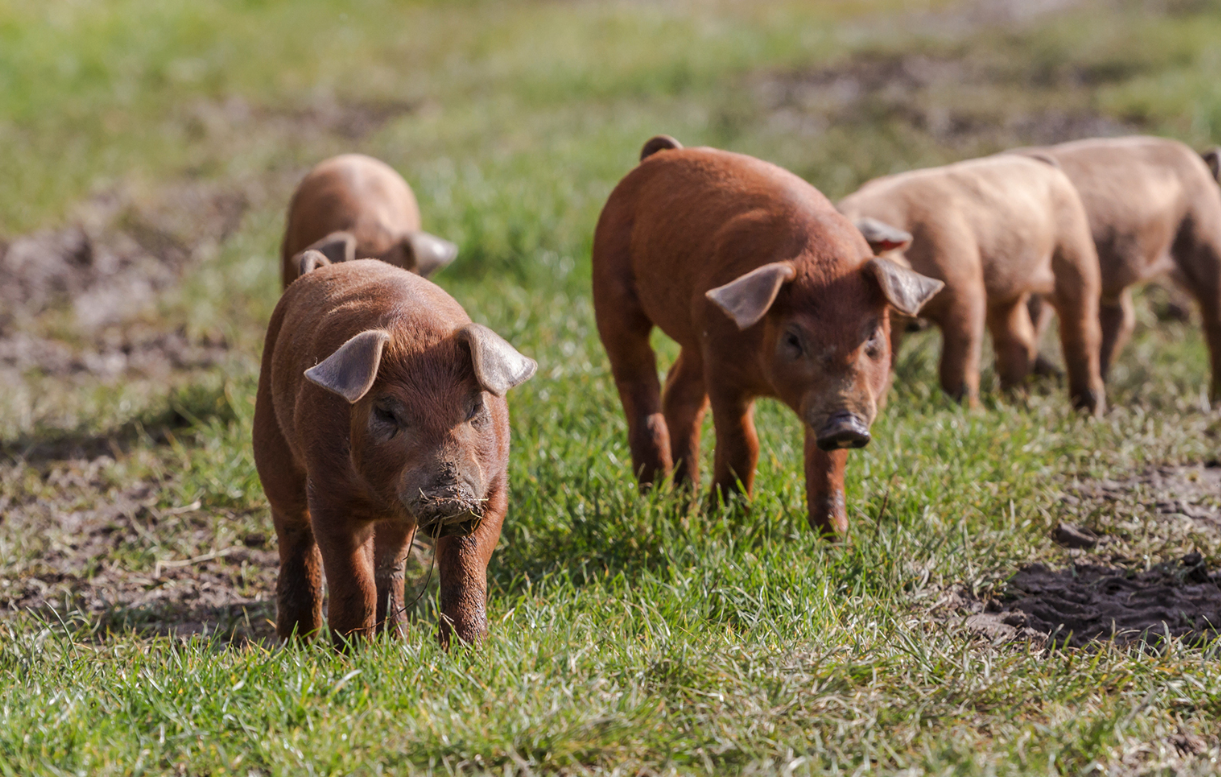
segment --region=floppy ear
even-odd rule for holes
[[[298,277],[302,276],[320,267],[328,266],[333,263],[320,251],[308,249],[300,253],[295,258],[298,270]]]
[[[352,233],[345,231],[336,231],[310,245],[306,250],[314,250],[321,253],[332,263],[336,263],[355,260],[356,256],[357,240]]]
[[[1208,166],[1212,174],[1213,178],[1221,182],[1221,147],[1214,147],[1200,154]]]
[[[351,403],[355,403],[367,393],[374,383],[385,344],[391,337],[385,330],[367,330],[351,338],[330,356],[304,373],[307,380],[346,399]]]
[[[414,259],[416,271],[425,279],[438,270],[448,265],[457,257],[458,247],[451,242],[422,231],[417,231],[409,234],[404,240],[404,247],[408,255]]]
[[[471,353],[474,371],[477,379],[483,389],[497,396],[503,396],[507,391],[531,378],[537,370],[537,364],[534,360],[524,356],[517,351],[506,341],[488,327],[477,324],[470,324],[457,332],[457,338],[468,345]]]
[[[911,244],[913,236],[909,233],[873,218],[864,217],[854,221],[855,225],[865,238],[876,255],[889,251],[899,249],[904,249]]]
[[[915,317],[926,302],[945,286],[942,281],[925,276],[903,267],[885,258],[876,257],[866,262],[861,270],[876,280],[891,306],[905,315]]]
[[[706,298],[722,309],[736,324],[739,330],[745,330],[761,320],[775,300],[783,284],[792,280],[797,273],[790,262],[775,262],[760,267],[727,284],[710,290],[705,293]]]

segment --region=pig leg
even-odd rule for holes
[[[990,306],[987,315],[987,325],[993,339],[998,376],[1003,390],[1010,391],[1019,389],[1029,374],[1037,352],[1034,329],[1031,322],[1025,298],[1008,303]]]
[[[387,632],[394,636],[403,636],[408,619],[405,612],[404,585],[406,555],[409,551],[413,529],[399,522],[385,522],[376,525],[373,549],[373,562],[375,585],[377,594],[376,627],[378,634]]]
[[[1099,317],[1100,280],[1098,261],[1087,232],[1085,240],[1088,245],[1076,246],[1071,243],[1060,244],[1053,255],[1052,268],[1055,279],[1055,292],[1050,301],[1055,308],[1060,321],[1060,335],[1068,379],[1071,399],[1075,408],[1088,410],[1092,415],[1100,415],[1106,410],[1105,393],[1100,370],[1101,328]]]
[[[940,363],[940,382],[944,391],[958,401],[966,400],[968,407],[978,407],[979,374],[983,333],[985,326],[985,290],[981,287],[966,293],[955,293],[937,319],[942,332],[943,348]]]
[[[353,639],[370,638],[374,635],[377,595],[372,558],[373,526],[356,527],[345,519],[343,511],[326,509],[311,503],[314,532],[321,553],[328,589],[328,623],[335,646],[341,649],[347,647]]]
[[[1192,293],[1198,303],[1207,344],[1210,352],[1211,372],[1210,399],[1214,402],[1221,400],[1221,238],[1198,241],[1187,262],[1181,262],[1174,275],[1177,282]],[[1215,229],[1221,229],[1215,222],[1210,225]]]
[[[487,590],[486,570],[501,533],[502,524],[507,508],[507,477],[502,474],[489,490],[483,520],[473,534],[464,537],[454,536],[439,538],[435,550],[440,581],[440,597],[441,619],[438,636],[441,646],[448,649],[455,635],[464,644],[479,644],[486,635],[488,629],[486,612]]]
[[[598,305],[596,309],[598,327],[606,350],[629,427],[629,442],[634,470],[642,489],[646,489],[658,479],[668,475],[672,467],[668,429],[661,409],[661,388],[658,378],[655,354],[648,341],[652,324],[632,299],[621,294],[619,299]]]
[[[741,491],[751,494],[758,455],[758,440],[753,421],[754,399],[737,394],[714,391],[711,400],[716,438],[713,492],[713,498]]]
[[[310,526],[308,513],[303,505],[295,510],[280,509],[273,505],[272,516],[277,536],[280,566],[276,589],[277,599],[277,634],[281,639],[310,638],[320,629],[322,620],[322,570],[321,557]]]
[[[1031,294],[1027,304],[1029,316],[1034,335],[1035,346],[1036,350],[1032,370],[1035,375],[1057,377],[1062,376],[1062,371],[1049,359],[1041,351],[1041,345],[1054,313],[1054,308],[1044,300],[1041,294]]]
[[[675,483],[694,486],[698,486],[701,425],[708,403],[704,380],[702,360],[696,350],[684,347],[668,374],[663,397],[664,416],[670,439],[671,453],[675,468]]]
[[[1101,332],[1101,341],[1099,361],[1100,376],[1105,380],[1115,355],[1119,352],[1130,337],[1135,327],[1135,311],[1129,290],[1125,288],[1114,300],[1102,300],[1099,306],[1099,317]]]
[[[818,447],[816,433],[806,424],[805,431],[804,455],[807,495],[808,521],[812,529],[820,536],[830,539],[838,539],[847,534],[846,503],[844,489],[844,479],[848,450],[824,451]]]

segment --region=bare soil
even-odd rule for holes
[[[1190,643],[1207,644],[1221,636],[1221,568],[1216,551],[1221,539],[1221,462],[1199,465],[1158,467],[1123,478],[1083,482],[1061,498],[1066,512],[1080,516],[1081,524],[1064,522],[1053,529],[1052,539],[1067,550],[1069,565],[1057,568],[1041,562],[1024,565],[1009,579],[998,597],[981,601],[960,590],[948,598],[950,609],[965,617],[964,628],[995,641],[1028,640],[1041,646],[1051,644],[1075,647],[1113,640],[1119,644],[1138,642],[1154,646],[1168,638],[1180,638]],[[1190,548],[1178,557],[1146,568],[1144,559],[1161,557]]]

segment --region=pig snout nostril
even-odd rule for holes
[[[863,448],[870,442],[871,436],[867,426],[856,414],[848,412],[840,412],[832,415],[818,433],[817,438],[817,444],[820,449],[826,451],[849,448]]]

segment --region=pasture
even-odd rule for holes
[[[774,774],[1210,774],[1221,768],[1221,679],[1214,640],[1221,608],[1221,416],[1208,404],[1208,357],[1195,313],[1158,285],[1137,296],[1138,330],[1112,369],[1103,419],[1074,415],[1060,380],[1036,379],[1025,395],[1003,396],[986,367],[979,412],[959,407],[936,388],[937,332],[910,336],[872,443],[848,459],[849,540],[820,542],[806,524],[800,422],[787,408],[764,400],[757,413],[762,449],[754,499],[720,507],[664,488],[641,497],[632,478],[625,422],[593,320],[589,286],[592,230],[606,197],[654,133],[759,156],[794,171],[835,200],[877,175],[1075,137],[1145,133],[1177,138],[1200,150],[1221,141],[1221,4],[1211,0],[923,0],[579,2],[252,0],[184,4],[137,0],[0,0],[0,770],[1,774],[751,773]],[[340,656],[323,643],[282,647],[274,641],[275,539],[249,443],[264,330],[279,293],[279,246],[288,194],[316,160],[353,149],[382,158],[402,173],[420,198],[424,229],[459,243],[459,259],[433,279],[540,366],[537,377],[509,394],[513,425],[510,512],[489,572],[491,635],[481,649],[443,652],[435,642],[437,580],[425,545],[408,562],[412,633]],[[713,443],[705,427],[703,473],[707,484]],[[677,348],[657,334],[664,368]],[[1129,632],[1110,632],[1118,608]]]

